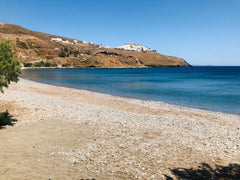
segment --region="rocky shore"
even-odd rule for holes
[[[22,79],[16,84],[11,84],[4,94],[0,94],[0,112],[7,109],[17,122],[12,126],[0,129],[0,156],[0,179],[85,179],[89,178],[102,179],[164,179],[168,176],[176,178],[171,170],[175,168],[198,168],[200,164],[205,163],[214,168],[218,165],[227,166],[232,163],[240,164],[240,115],[236,115],[218,112],[202,110],[172,105],[160,102],[155,102],[119,97],[86,91],[48,85]]]

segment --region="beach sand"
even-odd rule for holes
[[[0,95],[0,113],[7,109],[16,121],[15,126],[8,126],[0,130],[0,179],[85,179],[89,178],[102,179],[165,179],[165,175],[175,178],[171,169],[178,168],[196,168],[204,162],[214,168],[217,165],[227,166],[231,163],[240,164],[240,115],[236,115],[184,107],[158,102],[148,101],[119,97],[87,91],[49,85],[22,79],[17,83],[12,83],[5,93]]]

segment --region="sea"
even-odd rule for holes
[[[60,86],[87,90],[114,95],[133,98],[155,101],[161,101],[172,104],[209,110],[218,111],[236,114],[240,114],[240,66],[196,66],[192,67],[169,67],[147,68],[113,68],[115,69],[103,68],[94,69],[88,68],[40,69],[28,69],[22,70],[22,76],[28,79],[44,83]]]

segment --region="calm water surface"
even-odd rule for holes
[[[116,95],[156,101],[163,101],[168,103],[218,111],[240,114],[240,67],[188,67],[168,68],[147,68],[125,69],[48,69],[22,70],[22,75],[30,79],[50,84],[75,88],[83,89]]]

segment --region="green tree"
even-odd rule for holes
[[[3,92],[3,87],[9,87],[7,86],[11,83],[9,82],[16,82],[19,80],[18,77],[20,73],[21,69],[20,63],[15,59],[14,59],[10,44],[7,40],[6,42],[4,42],[0,43],[0,92],[4,93]]]

